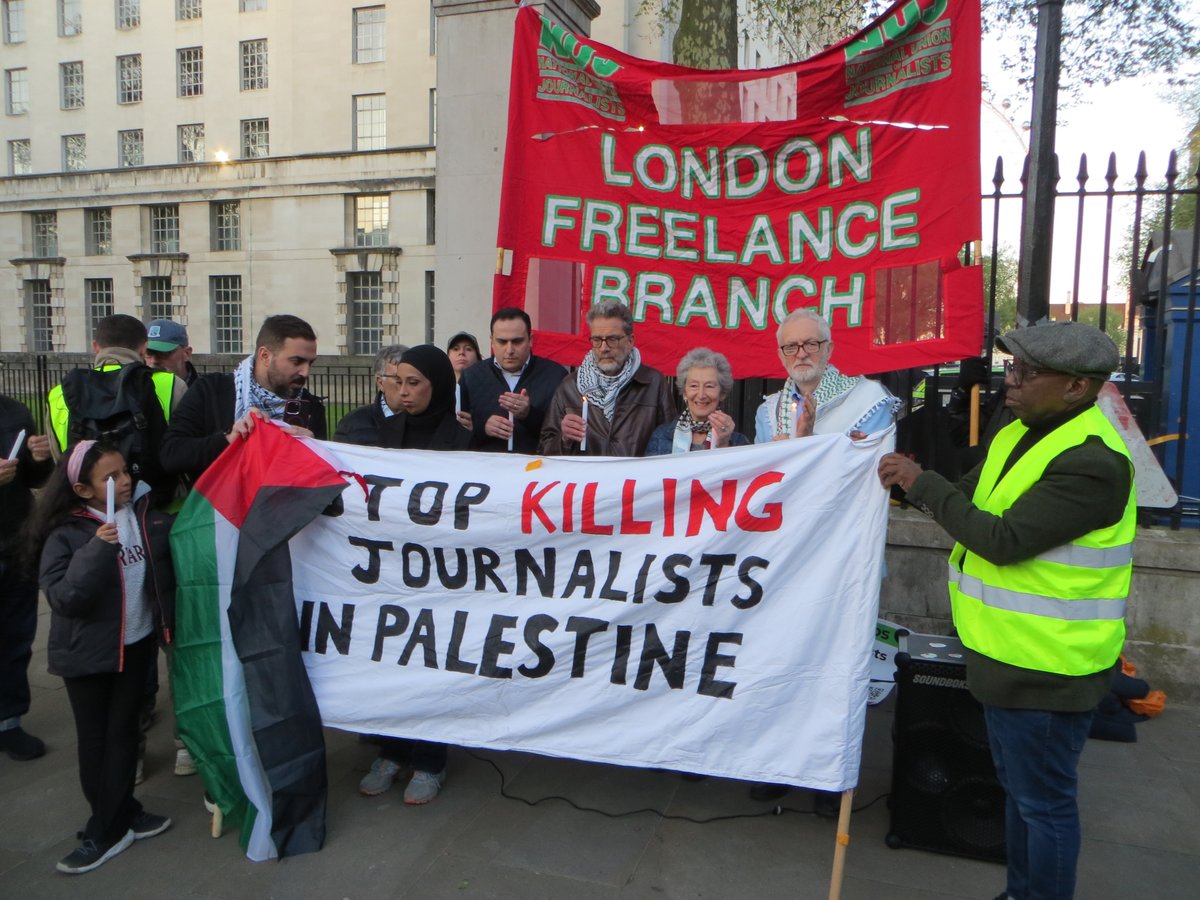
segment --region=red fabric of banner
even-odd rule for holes
[[[738,377],[779,376],[775,334],[778,321],[795,308],[816,307],[834,326],[834,364],[850,375],[944,362],[980,352],[983,327],[982,268],[963,264],[963,247],[980,239],[979,141],[980,65],[979,0],[911,0],[899,3],[862,32],[804,62],[767,70],[702,71],[638,59],[565,31],[528,7],[518,11],[498,242],[504,266],[495,279],[494,306],[522,306],[534,321],[537,353],[576,366],[587,351],[585,312],[591,304],[610,297],[630,305],[642,361],[669,373],[690,347],[705,345],[727,354]]]

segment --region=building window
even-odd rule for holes
[[[240,12],[248,12],[264,10],[267,8],[267,0],[240,0]]]
[[[269,120],[265,118],[241,120],[240,126],[241,136],[241,157],[246,158],[266,158],[269,154]]]
[[[28,351],[40,353],[51,352],[53,348],[52,336],[53,328],[50,282],[45,279],[25,280],[26,304],[30,326]]]
[[[210,292],[212,307],[212,352],[238,354],[242,353],[242,295],[241,276],[237,275],[210,276]]]
[[[143,131],[139,129],[118,131],[119,145],[118,163],[120,167],[140,166],[144,164],[144,150]]]
[[[84,107],[83,61],[74,61],[60,64],[61,100],[61,108],[65,110]]]
[[[11,175],[23,175],[32,174],[31,155],[31,146],[29,138],[8,141],[9,170]]]
[[[354,197],[353,213],[354,217],[354,247],[369,247],[386,246],[388,242],[389,220],[389,195],[359,195]]]
[[[372,150],[383,149],[386,145],[386,111],[384,94],[369,94],[354,96],[354,140],[353,145],[355,150]]]
[[[146,320],[161,319],[173,319],[175,311],[173,307],[171,278],[167,276],[142,277],[143,311]]]
[[[3,37],[4,43],[20,43],[26,40],[25,28],[25,0],[3,0]]]
[[[426,270],[424,282],[425,318],[425,343],[434,343],[435,319],[435,272],[431,270]]]
[[[368,63],[384,61],[385,55],[384,6],[375,6],[353,9],[353,63]]]
[[[88,256],[99,256],[112,255],[112,212],[110,208],[93,208],[85,210],[85,251]]]
[[[431,246],[436,244],[436,191],[432,189],[426,192],[426,243]]]
[[[39,258],[50,258],[58,256],[57,228],[57,213],[53,211],[37,212],[31,214],[32,248],[32,256]]]
[[[10,115],[20,115],[28,112],[29,96],[28,71],[24,67],[5,70],[5,105],[6,113]]]
[[[205,161],[205,128],[203,123],[178,125],[178,162],[183,163],[196,163]]]
[[[210,204],[211,224],[211,248],[215,251],[232,251],[241,249],[240,232],[240,201],[221,201]]]
[[[140,54],[118,56],[118,104],[128,104],[142,101],[142,59]]]
[[[109,278],[90,278],[85,280],[85,310],[87,326],[87,334],[94,334],[96,322],[115,313],[114,304],[113,279]]]
[[[81,6],[82,0],[58,0],[58,15],[59,35],[65,37],[75,36],[82,33],[82,19]]]
[[[240,42],[241,72],[241,91],[266,89],[268,85],[268,73],[267,42],[266,38]]]
[[[140,0],[116,0],[116,27],[120,30],[129,30],[140,26]]]
[[[349,350],[351,354],[364,355],[374,354],[382,347],[383,339],[382,276],[380,272],[358,272],[347,274]]]
[[[150,234],[150,253],[179,253],[179,215],[178,206],[173,204],[149,206]],[[162,318],[160,315],[151,318]]]
[[[200,19],[202,15],[202,4],[201,0],[176,0],[176,20],[187,20]]]
[[[80,171],[86,169],[86,136],[82,134],[64,135],[62,139],[63,149],[63,167],[65,171]]]
[[[203,94],[203,47],[191,47],[178,49],[177,56],[178,96],[182,97],[197,96]]]
[[[429,89],[428,118],[429,146],[436,146],[437,130],[437,95],[436,88]]]

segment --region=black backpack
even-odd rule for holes
[[[67,430],[68,446],[84,439],[101,440],[119,447],[135,481],[145,481],[157,493],[164,491],[168,497],[173,491],[175,480],[164,473],[158,461],[159,448],[166,429],[166,420],[156,396],[152,370],[142,363],[130,363],[115,369],[104,370],[81,368],[67,373],[62,382],[63,398],[69,414]]]

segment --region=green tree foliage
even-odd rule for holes
[[[996,257],[985,255],[982,260],[984,276],[985,304],[986,304],[994,277],[995,283],[995,335],[1001,334],[1016,327],[1018,271],[1017,258],[1014,251],[1003,245],[998,248]]]

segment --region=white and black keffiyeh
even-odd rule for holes
[[[613,418],[618,397],[621,391],[629,382],[640,365],[640,353],[635,346],[620,373],[613,376],[607,376],[598,368],[593,353],[588,353],[584,358],[577,373],[577,386],[582,396],[586,397],[589,403],[599,406],[603,411],[606,418],[611,422]]]
[[[282,419],[286,400],[261,386],[253,376],[254,364],[254,355],[252,354],[239,364],[234,374],[235,384],[235,421],[244,417],[251,407],[257,408],[271,419]]]

